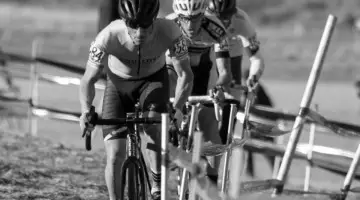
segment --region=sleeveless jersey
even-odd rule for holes
[[[205,15],[201,23],[201,28],[198,34],[194,38],[187,37],[185,32],[183,30],[183,34],[186,39],[189,53],[190,57],[191,66],[197,66],[200,61],[201,55],[209,51],[213,46],[215,52],[229,52],[229,47],[226,30],[219,19],[215,16]],[[165,17],[177,23],[181,30],[184,29],[181,27],[179,19],[176,13],[173,13]],[[167,63],[170,63],[170,60],[167,59]]]
[[[177,24],[170,20],[162,19],[155,20],[151,28],[153,29],[145,43],[139,46],[134,44],[128,33],[127,28],[124,21],[119,19],[112,22],[99,33],[93,42],[90,48],[88,63],[89,66],[99,67],[107,64],[110,70],[115,74],[124,79],[136,79],[148,76],[154,73],[165,65],[165,52],[169,49],[170,56],[179,59],[187,58],[188,52],[185,40]],[[138,64],[140,59],[140,65]]]
[[[222,21],[224,25],[226,28],[229,38],[230,53],[231,57],[234,57],[243,55],[243,48],[252,45],[257,45],[256,33],[255,29],[249,17],[246,12],[242,10],[237,8],[237,12],[231,17],[229,21]]]

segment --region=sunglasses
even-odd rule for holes
[[[178,15],[179,19],[183,21],[196,21],[202,18],[204,14],[202,13],[200,13],[196,15],[191,15],[187,16],[183,15],[182,14]]]
[[[126,26],[131,27],[129,28],[136,29],[141,28],[146,29],[150,27],[153,23],[152,21],[148,22],[144,21],[146,22],[140,22],[140,23],[134,20],[126,20],[125,22]]]

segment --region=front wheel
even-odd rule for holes
[[[121,191],[121,200],[125,200],[125,196],[127,200],[145,200],[147,199],[146,186],[146,181],[145,174],[138,159],[134,157],[130,157],[124,161],[122,168],[121,176],[121,180],[122,179],[120,187]]]

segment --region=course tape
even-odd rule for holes
[[[33,105],[32,102],[28,99],[23,99],[12,97],[8,97],[0,96],[0,106],[2,111],[6,110],[8,115],[16,116],[22,118],[27,118],[27,112],[29,108],[32,108],[32,111],[35,116],[43,118],[56,119],[73,122],[79,122],[79,118],[81,114],[78,112],[65,111],[57,109],[39,105]]]

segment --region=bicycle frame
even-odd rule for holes
[[[125,186],[128,185],[128,199],[135,200],[144,200],[147,198],[146,191],[146,182],[150,192],[151,186],[149,176],[143,155],[141,152],[141,143],[139,125],[137,124],[152,124],[156,123],[158,124],[163,121],[151,118],[145,118],[141,117],[140,106],[138,102],[135,106],[135,113],[127,113],[127,118],[105,119],[99,119],[94,107],[91,108],[87,117],[89,125],[113,125],[126,124],[128,128],[127,139],[126,154],[126,158],[124,162],[121,167],[120,195],[121,200],[125,199]],[[91,130],[85,129],[82,137],[86,136],[86,149],[91,151]],[[140,194],[144,194],[141,197]],[[126,175],[128,177],[126,180]]]
[[[132,128],[132,124],[127,124],[129,131],[127,135],[127,156],[121,168],[120,199],[125,199],[125,194],[126,176],[127,174],[128,195],[128,199],[133,199],[146,200],[146,183],[148,183],[148,188],[150,192],[151,186],[147,169],[143,155],[141,152],[141,141],[139,127],[139,123],[134,123]],[[135,113],[127,113],[127,118],[131,118],[136,119],[140,118],[141,113],[139,103],[135,105]],[[139,194],[143,194],[143,196],[137,195]]]
[[[208,96],[190,96],[187,103],[191,105],[191,111],[189,125],[188,135],[186,147],[183,144],[184,139],[180,139],[179,148],[182,148],[188,152],[190,152],[192,146],[192,142],[193,134],[195,130],[195,126],[198,119],[198,115],[200,107],[200,103],[205,103],[207,104],[212,103],[212,99]],[[177,176],[179,183],[180,181],[180,188],[178,185],[178,190],[179,200],[183,200],[185,199],[186,191],[185,193],[187,182],[187,178],[189,178],[189,175],[186,169],[179,169],[178,173],[179,173],[178,178]],[[233,130],[232,128],[234,124],[234,121],[236,113],[237,112],[236,105],[240,104],[239,101],[232,99],[228,99],[224,102],[231,104],[231,110],[229,123],[228,136],[228,142],[229,144],[232,140],[233,136]],[[223,174],[223,181],[227,175],[228,174]],[[228,168],[228,165],[225,165],[226,169]],[[218,108],[214,107],[215,111]],[[191,194],[195,191],[190,191]],[[180,173],[182,177],[179,177]],[[225,156],[226,158],[229,156]],[[195,195],[190,195],[193,196]]]

